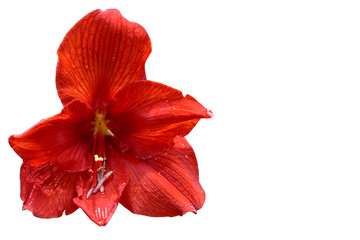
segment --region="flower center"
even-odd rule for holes
[[[108,177],[114,172],[112,171],[106,172],[105,168],[106,164],[105,165],[106,159],[106,151],[105,144],[107,135],[113,136],[112,132],[108,129],[106,125],[108,121],[105,118],[105,114],[101,113],[96,113],[94,124],[94,132],[92,142],[92,155],[94,158],[92,163],[92,167],[90,171],[92,175],[90,180],[91,184],[91,188],[87,194],[86,198],[89,198],[92,194],[98,192],[100,189],[100,192],[104,192],[104,188],[103,184]]]
[[[96,133],[101,132],[105,135],[108,135],[110,132],[106,125],[108,122],[109,121],[105,119],[105,114],[101,113],[96,113],[94,125],[94,134],[98,134]]]

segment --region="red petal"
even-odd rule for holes
[[[178,137],[173,140],[175,140],[175,146],[167,151],[147,161],[143,161],[132,158],[128,158],[126,162],[127,171],[129,176],[129,182],[123,193],[120,203],[132,212],[143,215],[160,217],[161,216],[171,216],[182,215],[188,212],[195,212],[202,207],[205,200],[205,194],[199,182],[196,158],[192,148],[183,137]]]
[[[66,172],[53,165],[47,163],[43,165],[35,168],[24,164],[22,165],[20,174],[21,184],[21,198],[24,202],[23,207],[24,211],[26,209],[32,212],[36,217],[47,218],[60,217],[64,210],[66,215],[70,214],[75,211],[77,207],[72,200],[76,195],[76,181],[78,178],[78,174]]]
[[[109,105],[107,118],[111,120],[108,125],[111,130],[122,144],[130,147],[134,157],[144,159],[149,158],[169,147],[173,145],[173,138],[178,135],[183,136],[187,135],[201,118],[208,118],[212,117],[212,113],[205,108],[192,97],[188,95],[184,97],[181,92],[175,89],[159,83],[148,81],[137,81],[127,85],[118,92],[113,103]]]
[[[128,181],[125,166],[119,158],[117,153],[115,153],[111,149],[108,151],[108,155],[106,163],[106,172],[112,170],[113,174],[104,182],[104,191],[102,194],[100,191],[91,195],[89,198],[85,198],[91,187],[90,180],[90,173],[84,173],[80,179],[77,184],[77,191],[78,197],[74,199],[75,204],[81,208],[91,220],[100,226],[106,225],[111,218],[116,209],[119,202],[120,197],[125,186]]]
[[[61,113],[45,120],[43,120],[22,134],[18,135],[14,135],[9,138],[9,142],[14,151],[23,159],[26,164],[35,167],[40,166],[48,162],[53,163],[65,170],[70,171],[81,171],[87,169],[92,159],[91,154],[92,127],[91,122],[94,117],[92,110],[88,105],[77,100],[75,100],[64,107]]]
[[[59,96],[64,105],[75,99],[79,99],[93,106],[102,106],[107,104],[118,90],[127,83],[136,80],[146,80],[145,70],[144,68],[145,62],[151,51],[151,42],[144,28],[136,23],[130,22],[123,17],[118,10],[112,9],[106,11],[96,10],[90,13],[83,18],[68,32],[58,50],[59,61],[58,61],[56,81]]]

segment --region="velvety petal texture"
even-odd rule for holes
[[[176,137],[174,147],[148,160],[144,161],[127,156],[125,161],[129,178],[129,182],[123,193],[120,203],[134,213],[155,217],[183,215],[188,212],[195,212],[202,207],[205,200],[205,194],[199,182],[197,163],[195,155],[191,147],[185,139],[181,137]]]
[[[76,193],[75,188],[78,177],[77,173],[66,172],[49,163],[45,163],[44,165],[36,167],[32,167],[24,163],[21,166],[20,178],[21,182],[21,199],[24,201],[23,205],[23,209],[26,209],[32,212],[35,216],[43,218],[49,218],[60,217],[64,211],[66,215],[70,214],[75,211],[78,207],[73,203],[72,199],[77,196]]]
[[[123,151],[128,149],[132,152],[134,157],[142,159],[147,159],[163,151],[164,149],[173,145],[173,138],[176,136],[186,136],[201,118],[208,118],[212,117],[212,113],[204,107],[192,97],[189,94],[184,97],[180,91],[162,84],[150,81],[136,81],[127,85],[118,92],[113,103],[109,105],[107,115],[110,120],[108,125],[111,130],[117,136]]]
[[[78,100],[75,100],[64,107],[61,113],[45,120],[43,120],[22,134],[18,135],[14,135],[9,138],[9,142],[14,151],[23,159],[25,164],[34,167],[41,166],[48,162],[53,163],[65,170],[74,172],[78,171],[82,171],[88,168],[92,159],[91,152],[92,128],[92,122],[94,117],[93,110],[86,104]]]
[[[145,69],[144,68],[145,62],[151,52],[151,44],[150,39],[145,29],[138,24],[127,20],[115,9],[110,9],[105,11],[97,10],[90,13],[80,20],[66,35],[58,50],[59,61],[57,66],[56,79],[57,88],[59,96],[63,104],[65,105],[74,99],[78,99],[87,103],[94,107],[101,107],[107,104],[113,97],[118,90],[127,83],[133,81],[146,79]]]
[[[122,193],[128,181],[128,177],[126,171],[125,165],[119,158],[117,153],[110,149],[108,159],[110,159],[107,164],[106,169],[109,171],[113,171],[113,173],[104,183],[104,192],[98,192],[93,194],[87,199],[87,194],[91,188],[90,179],[90,174],[83,174],[77,183],[76,188],[78,197],[74,199],[74,203],[83,210],[90,219],[100,226],[106,225],[111,218],[117,207]]]

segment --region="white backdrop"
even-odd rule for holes
[[[91,1],[8,1],[0,3],[0,43],[1,165],[1,218],[0,235],[18,239],[247,239],[360,239],[360,115],[359,111],[360,103],[360,6],[358,1],[170,1]],[[80,209],[71,215],[49,220],[36,218],[28,211],[21,211],[19,171],[22,160],[12,151],[6,139],[11,135],[21,133],[42,119],[62,111],[55,87],[56,51],[67,31],[87,13],[97,9],[118,8],[127,19],[140,23],[147,31],[152,41],[153,50],[146,65],[148,79],[166,84],[190,94],[215,114],[214,118],[200,121],[188,138],[198,157],[201,183],[207,195],[205,205],[196,215],[189,213],[182,217],[168,218],[152,218],[132,214],[120,205],[108,225],[100,228],[87,218]]]

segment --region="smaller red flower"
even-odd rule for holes
[[[61,113],[40,122],[21,135],[14,135],[9,138],[10,145],[23,160],[20,177],[21,181],[21,197],[24,202],[23,209],[29,210],[37,217],[50,218],[72,213],[80,207],[97,225],[106,225],[116,209],[119,203],[134,213],[152,216],[174,216],[196,211],[202,207],[205,199],[205,194],[199,182],[197,162],[194,152],[184,137],[188,134],[201,118],[209,118],[213,115],[192,97],[188,95],[184,97],[180,91],[159,83],[146,80],[144,64],[151,51],[151,42],[146,32],[140,25],[128,21],[116,10],[101,11],[97,10],[85,16],[68,32],[58,50],[59,59],[57,69],[56,81],[58,93],[64,107]]]

